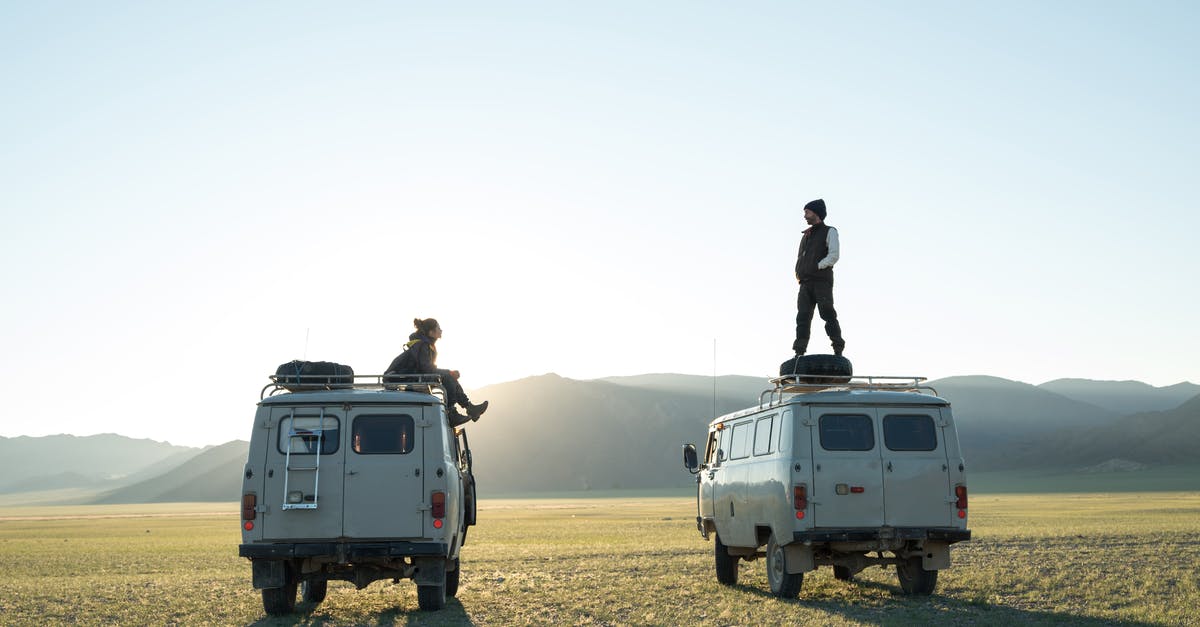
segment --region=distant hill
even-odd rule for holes
[[[1154,411],[1163,411],[1176,408],[1200,394],[1200,385],[1185,382],[1165,387],[1156,387],[1137,381],[1099,381],[1083,379],[1059,379],[1041,384],[1036,387],[1079,401],[1103,408],[1122,415]]]
[[[712,378],[668,375],[584,381],[568,379],[551,374],[483,388],[472,393],[473,398],[490,400],[492,407],[482,419],[468,428],[481,492],[648,488],[688,486],[694,479],[682,467],[681,443],[702,441],[713,415]],[[749,387],[746,377],[718,377],[717,414],[723,414],[754,404],[765,382]]]
[[[659,374],[580,381],[549,374],[486,387],[472,392],[474,400],[490,400],[492,406],[479,422],[467,425],[481,496],[552,491],[687,488],[695,479],[682,468],[681,443],[702,443],[711,418],[755,405],[769,384],[761,378],[733,376],[713,377]],[[1126,389],[1139,397],[1138,403],[1166,403],[1171,394],[1187,391],[1192,384],[1146,390],[1138,386],[1107,386],[1061,380],[1037,386],[991,377],[966,375],[930,382],[939,394],[953,403],[961,444],[971,470],[1017,471],[1053,467],[1112,471],[1200,462],[1200,396],[1164,411],[1145,411],[1125,416],[1111,407],[1131,407],[1134,401],[1113,402],[1112,390]],[[55,469],[51,474],[2,475],[11,490],[63,491],[75,502],[118,503],[236,500],[249,443],[238,440],[202,450],[110,435],[85,437],[0,438],[0,468]],[[1063,389],[1077,396],[1086,392],[1103,407],[1047,389]]]
[[[1194,464],[1200,461],[1200,395],[1169,411],[1139,413],[1119,418],[1111,423],[1088,427],[1065,429],[1013,448],[1009,452],[1012,467],[1036,468],[1057,466],[1113,468],[1119,469],[1176,464]]]
[[[943,379],[931,382],[941,396],[951,401],[964,456],[973,469],[1002,469],[1010,467],[1012,450],[1064,429],[1096,426],[1109,423],[1118,417],[1117,413],[1027,384],[989,376],[963,376]]]
[[[135,439],[113,434],[88,436],[58,435],[38,437],[0,437],[0,493],[57,488],[90,487],[129,476],[155,464],[170,464],[171,460],[196,453],[197,449],[172,445],[147,439]]]
[[[167,472],[152,478],[105,493],[94,499],[92,503],[200,502],[205,501],[233,501],[239,499],[241,487],[241,470],[247,460],[248,442],[236,440],[206,450]]]

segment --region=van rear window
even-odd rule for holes
[[[375,415],[359,416],[353,420],[352,447],[355,453],[364,454],[407,454],[414,449],[414,429],[415,421],[411,415],[402,414],[400,415]]]
[[[819,422],[820,443],[823,449],[831,451],[863,451],[872,450],[875,445],[872,420],[868,415],[859,415],[827,414],[820,417]]]
[[[937,439],[935,425],[932,417],[927,415],[888,415],[883,418],[883,425],[885,444],[890,451],[931,451],[937,449]]]
[[[316,415],[308,416],[293,416],[284,417],[280,422],[279,437],[277,444],[279,453],[295,455],[311,455],[316,453],[319,445],[321,455],[329,455],[338,451],[340,439],[340,423],[337,417]]]

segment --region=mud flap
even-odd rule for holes
[[[446,581],[446,562],[445,558],[437,557],[439,558],[420,558],[415,561],[416,568],[413,574],[413,580],[416,585],[444,585]]]
[[[786,573],[791,574],[803,573],[814,570],[816,568],[813,556],[812,547],[797,543],[793,543],[783,547],[785,554],[785,559]]]
[[[274,560],[254,559],[252,563],[252,584],[254,589],[281,588],[287,584],[287,563],[280,560]]]
[[[934,541],[927,541],[923,543],[922,560],[922,568],[927,571],[941,570],[949,568],[951,564],[950,557],[949,544],[944,542]]]

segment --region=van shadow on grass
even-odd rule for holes
[[[475,626],[461,602],[454,598],[448,598],[444,609],[434,612],[428,612],[412,607],[387,609],[359,624],[385,627],[392,626]],[[255,627],[274,627],[295,626],[316,627],[345,624],[345,619],[313,614],[320,606],[306,603],[298,603],[294,614],[287,616],[266,616],[250,624]]]
[[[978,624],[1013,625],[1069,625],[1087,627],[1154,627],[1156,623],[1084,616],[1065,612],[1035,611],[961,599],[942,595],[916,596],[903,594],[899,586],[855,579],[851,584],[864,588],[890,593],[892,598],[877,606],[867,606],[843,599],[822,599],[818,597],[806,597],[802,588],[799,598],[782,601],[813,610],[819,610],[853,621],[878,625]],[[734,587],[744,592],[765,598],[777,598],[767,590],[750,585],[739,584]]]

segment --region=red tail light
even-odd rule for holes
[[[794,506],[796,510],[806,510],[808,505],[807,500],[807,490],[805,484],[794,485]]]
[[[440,491],[436,491],[431,494],[432,515],[434,519],[441,519],[445,517],[445,493]]]
[[[242,520],[247,521],[255,520],[256,516],[256,495],[252,493],[243,494],[242,501]]]
[[[956,503],[956,507],[961,510],[967,509],[968,505],[968,499],[967,486],[960,484],[955,486]]]

